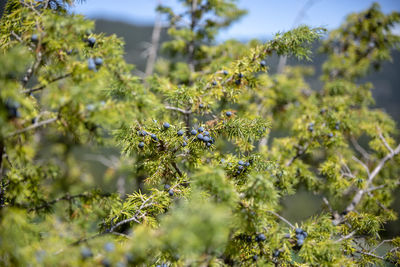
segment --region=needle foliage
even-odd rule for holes
[[[246,14],[231,0],[182,0],[179,12],[167,6],[159,6],[157,10],[164,16],[170,37],[161,47],[167,58],[158,58],[154,75],[139,77],[132,74],[133,67],[124,61],[123,41],[118,36],[92,33],[94,22],[67,11],[73,1],[57,0],[8,0],[0,25],[0,266],[365,266],[383,264],[400,264],[400,237],[384,240],[380,236],[386,222],[398,219],[391,207],[395,190],[399,188],[400,163],[398,133],[395,122],[383,110],[375,108],[371,92],[373,86],[362,79],[391,58],[391,50],[399,48],[400,39],[392,30],[400,20],[400,13],[384,14],[377,3],[361,13],[350,14],[340,27],[326,34],[325,29],[300,26],[287,32],[279,32],[267,43],[254,40],[245,44],[234,40],[218,43],[214,40],[219,32]],[[286,66],[281,73],[270,73],[267,68],[272,55],[289,56],[304,60],[312,59],[310,45],[322,38],[321,52],[326,54],[320,90],[311,90],[305,78],[313,72],[311,68]],[[300,223],[294,223],[282,216],[282,199],[302,189],[318,196],[321,206],[317,213]]]

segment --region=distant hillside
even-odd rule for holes
[[[400,77],[399,73],[400,67],[400,51],[394,51],[393,58],[393,62],[388,62],[384,64],[382,70],[377,73],[371,73],[365,81],[370,81],[374,84],[375,88],[373,92],[378,107],[385,109],[397,122],[400,122]],[[145,68],[145,64],[146,60],[143,54],[147,43],[151,43],[152,26],[134,25],[122,22],[112,21],[101,19],[96,19],[96,31],[111,34],[115,34],[123,38],[126,43],[125,49],[126,53],[125,57],[128,62],[133,64],[142,72]],[[288,60],[289,64],[297,65],[298,64],[313,65],[315,69],[315,75],[307,80],[313,88],[318,89],[322,86],[318,76],[321,74],[321,66],[327,56],[314,53],[312,62],[299,62],[293,59]],[[278,57],[273,57],[268,60],[269,65],[271,66],[270,71],[275,72],[278,61]],[[161,37],[162,41],[167,40],[168,36],[164,30]],[[313,51],[318,49],[316,44]]]
[[[144,52],[147,44],[151,43],[151,39],[153,26],[135,25],[124,23],[125,22],[112,21],[101,19],[96,19],[96,32],[103,32],[109,34],[115,34],[118,36],[123,38],[126,44],[125,49],[126,54],[125,59],[130,63],[135,65],[138,70],[144,71],[146,62],[146,57],[145,59]],[[164,30],[161,36],[162,41],[166,40],[168,36]]]

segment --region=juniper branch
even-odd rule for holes
[[[68,194],[48,202],[46,202],[42,205],[34,207],[29,208],[28,211],[37,211],[46,208],[48,208],[53,205],[61,201],[70,201],[74,199],[81,198],[87,199],[95,195],[91,193],[82,193],[80,194],[74,195],[70,195]],[[105,197],[107,197],[111,195],[112,194],[106,193],[101,193],[100,196]]]
[[[379,173],[387,161],[391,159],[395,156],[400,153],[400,145],[398,145],[393,151],[393,152],[388,153],[378,164],[375,168],[369,175],[366,185],[366,189],[360,189],[353,198],[350,204],[346,207],[345,211],[347,213],[354,210],[361,200],[365,192],[368,191],[369,186],[372,184],[373,180]]]
[[[367,160],[371,160],[369,159],[371,158],[369,153],[361,146],[353,136],[352,135],[349,139],[357,152],[359,152],[362,156],[363,157]]]
[[[50,124],[58,120],[60,118],[58,117],[54,118],[53,118],[39,122],[36,123],[30,126],[12,133],[7,136],[7,138],[23,133],[37,128],[41,127],[45,125]]]
[[[47,85],[44,85],[34,88],[24,90],[20,93],[29,94],[38,91],[39,91],[45,88],[49,84],[45,84]],[[72,73],[69,73],[62,75],[53,79],[48,82],[51,83],[61,80],[70,76],[71,76]]]
[[[171,110],[177,111],[182,113],[185,114],[190,114],[193,112],[190,110],[184,110],[184,109],[171,106],[165,106],[166,109]]]

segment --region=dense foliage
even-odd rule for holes
[[[245,44],[232,40],[216,45],[215,38],[219,30],[227,27],[246,13],[229,0],[182,0],[183,14],[163,5],[158,8],[168,21],[170,40],[161,46],[168,59],[160,58],[157,62],[155,74],[145,78],[132,75],[132,67],[124,62],[123,41],[115,36],[92,33],[94,22],[68,12],[71,1],[9,0],[0,23],[0,266],[226,266],[363,266],[371,264],[400,264],[400,238],[384,240],[379,236],[386,222],[398,219],[390,207],[394,199],[393,191],[399,187],[400,145],[395,142],[399,132],[393,120],[382,110],[373,108],[372,85],[360,80],[390,58],[391,50],[399,47],[400,37],[392,33],[393,26],[400,21],[400,13],[383,14],[376,3],[364,12],[349,15],[341,27],[324,36],[324,29],[302,26],[276,36],[265,44],[255,40]],[[322,50],[327,56],[322,75],[323,87],[316,91],[311,90],[305,80],[311,68],[287,66],[282,73],[269,74],[267,64],[272,55],[289,55],[308,61],[311,57],[309,46],[323,36]],[[321,198],[324,204],[319,213],[298,225],[281,216],[281,199],[296,192],[302,187]]]

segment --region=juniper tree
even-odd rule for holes
[[[372,85],[360,80],[390,58],[391,50],[399,46],[399,37],[392,33],[392,28],[400,19],[399,13],[383,14],[376,3],[364,12],[351,14],[341,26],[323,38],[322,50],[327,56],[322,75],[323,87],[314,92],[304,79],[313,71],[304,67],[288,67],[280,74],[268,73],[268,63],[273,55],[286,55],[309,61],[311,56],[310,45],[324,35],[324,29],[302,26],[278,35],[268,42],[252,41],[246,44],[233,40],[217,44],[215,38],[218,32],[246,14],[230,0],[181,0],[184,10],[181,14],[166,6],[160,6],[157,10],[167,18],[171,40],[163,44],[163,51],[170,57],[158,60],[155,74],[144,80],[131,74],[132,67],[123,61],[123,41],[115,36],[92,33],[94,22],[66,12],[73,1],[22,1],[10,0],[0,22],[0,183],[0,263],[5,266],[112,266],[225,266],[360,266],[385,263],[399,264],[400,238],[386,240],[379,238],[384,224],[398,217],[390,207],[394,197],[393,191],[398,187],[400,145],[396,144],[397,128],[389,115],[373,106]],[[299,224],[281,216],[281,200],[303,187],[323,200],[320,212]],[[104,175],[89,167],[82,156],[86,152],[109,167]],[[118,193],[114,186],[121,179],[130,183],[138,181],[138,187],[120,185]],[[385,243],[386,251],[378,252]],[[98,184],[111,186],[107,190]]]

